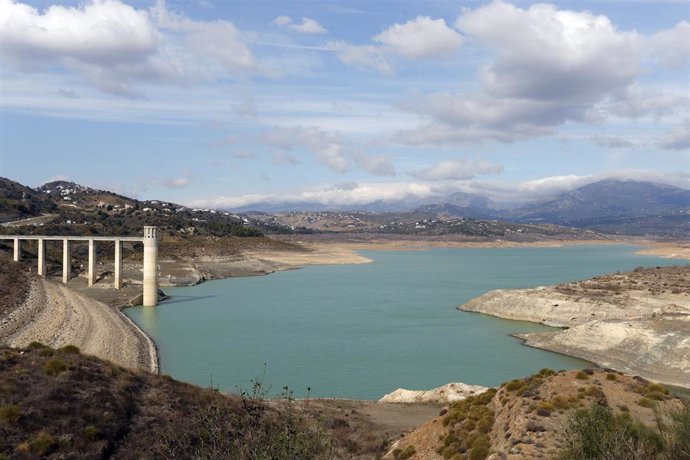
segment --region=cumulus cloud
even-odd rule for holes
[[[674,28],[656,33],[650,37],[646,45],[648,54],[654,59],[671,68],[678,68],[686,64],[690,61],[690,22],[686,21],[680,21]]]
[[[300,23],[296,23],[288,16],[277,16],[272,22],[272,24],[282,28],[305,34],[324,34],[329,31],[314,19],[303,17]]]
[[[394,24],[373,38],[374,41],[381,43],[400,55],[413,59],[431,57],[450,54],[456,50],[463,42],[462,36],[446,25],[445,19],[432,19],[426,16],[419,16],[415,19],[402,24]]]
[[[660,146],[665,149],[676,150],[681,150],[690,149],[690,120],[686,120],[684,123],[678,126],[668,133],[661,139]]]
[[[528,98],[538,100],[566,100],[590,102],[599,100],[602,95],[624,88],[633,82],[640,72],[638,47],[639,37],[636,33],[619,31],[607,17],[586,12],[559,10],[555,5],[537,4],[525,9],[500,1],[495,1],[489,5],[468,11],[458,18],[456,26],[480,43],[493,49],[495,53],[494,61],[482,70],[482,82],[488,94],[498,97]]]
[[[447,25],[444,19],[435,19],[425,16],[420,16],[403,24],[394,24],[372,38],[378,45],[357,45],[342,41],[333,41],[328,43],[327,47],[335,52],[339,59],[346,65],[358,68],[370,68],[387,75],[394,75],[394,58],[399,57],[410,59],[422,59],[436,57],[453,53],[463,42],[462,36]]]
[[[667,33],[661,33],[649,38],[634,32],[620,31],[606,16],[595,15],[588,11],[561,10],[551,4],[538,4],[523,8],[498,0],[488,5],[464,11],[454,24],[469,41],[491,52],[491,60],[479,70],[480,91],[471,93],[434,93],[423,96],[416,95],[398,106],[426,117],[429,123],[416,129],[400,132],[400,140],[418,145],[431,144],[495,141],[508,142],[552,133],[562,124],[571,121],[588,123],[605,119],[612,115],[625,117],[668,116],[687,109],[689,99],[684,95],[641,90],[635,85],[641,74],[643,51],[650,41],[667,50],[670,57],[662,59],[675,62],[684,55],[688,40],[682,40],[682,45],[675,44],[675,39],[686,37],[688,24],[682,23]]]
[[[79,75],[100,90],[118,96],[136,98],[144,96],[135,86],[142,83],[163,83],[179,85],[225,75],[261,71],[246,43],[249,37],[228,21],[194,21],[181,14],[169,11],[164,2],[160,0],[149,10],[135,8],[119,0],[90,0],[75,7],[53,6],[41,11],[29,5],[11,0],[0,0],[0,56],[14,68],[24,72],[55,72],[57,68]]]
[[[413,177],[424,180],[431,181],[456,180],[469,180],[478,175],[499,174],[503,172],[503,165],[493,164],[483,160],[454,159],[442,161],[428,168],[410,173]]]

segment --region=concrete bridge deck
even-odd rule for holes
[[[87,242],[89,250],[87,279],[89,287],[96,283],[97,276],[96,269],[96,253],[95,246],[96,242],[115,242],[114,286],[117,290],[123,287],[122,271],[123,267],[122,258],[122,242],[142,242],[144,246],[143,269],[143,305],[148,306],[156,306],[158,299],[158,265],[157,261],[158,249],[158,236],[157,227],[144,226],[144,237],[92,236],[16,235],[0,235],[0,240],[12,240],[14,244],[14,262],[21,261],[22,252],[21,247],[22,241],[28,240],[37,241],[38,245],[38,268],[37,272],[39,276],[46,276],[46,241],[63,241],[63,268],[62,273],[63,283],[68,283],[72,275],[71,266],[71,242]]]

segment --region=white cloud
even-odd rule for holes
[[[647,43],[647,51],[650,57],[671,68],[679,68],[690,61],[690,22],[686,21],[681,21],[672,29],[662,31],[655,34],[650,37]]]
[[[337,134],[323,131],[316,127],[308,127],[299,126],[295,127],[284,127],[276,128],[263,135],[263,141],[267,144],[285,150],[291,150],[295,148],[306,148],[316,156],[317,160],[337,172],[343,172],[348,169],[349,163],[345,157],[344,146],[343,142]]]
[[[681,150],[690,149],[690,120],[686,120],[684,123],[678,126],[668,133],[661,139],[660,146],[665,149],[676,150]]]
[[[117,0],[105,0],[87,3],[79,7],[51,6],[42,13],[32,6],[10,0],[0,0],[0,43],[3,56],[20,66],[42,66],[46,59],[52,63],[54,59],[70,59],[95,65],[119,64],[135,62],[145,59],[155,53],[159,44],[160,36],[148,13],[142,10],[137,10]]]
[[[497,174],[503,173],[503,166],[490,163],[486,161],[477,159],[472,160],[464,159],[456,159],[442,161],[428,168],[418,171],[410,173],[413,177],[424,180],[432,181],[455,180],[460,180],[460,181],[473,179],[476,175]]]
[[[29,5],[11,0],[0,0],[0,57],[13,68],[21,72],[39,72],[55,75],[61,72],[78,75],[103,92],[118,96],[140,98],[145,95],[137,87],[143,84],[158,84],[187,85],[198,81],[262,72],[246,43],[251,36],[237,29],[230,21],[194,21],[181,14],[169,11],[163,0],[159,0],[150,10],[137,9],[119,0],[91,0],[74,7],[52,6],[42,12]]]
[[[684,55],[688,40],[681,45],[669,43],[687,34],[687,23],[681,23],[666,34],[660,33],[651,38],[617,29],[607,17],[586,11],[561,10],[551,4],[538,4],[523,8],[498,0],[488,5],[464,11],[455,24],[468,40],[487,49],[491,54],[491,59],[479,72],[480,91],[469,93],[434,93],[424,96],[414,96],[398,106],[427,118],[427,125],[400,132],[400,139],[404,142],[418,145],[494,141],[507,142],[554,133],[559,126],[569,122],[591,123],[604,120],[613,115],[623,117],[664,117],[688,110],[688,96],[652,90],[643,91],[637,87],[638,78],[642,75],[642,60],[646,43],[653,42],[664,48],[675,57]]]
[[[315,20],[311,18],[303,17],[300,23],[294,23],[289,16],[277,16],[272,22],[272,24],[282,28],[305,34],[324,34],[328,32],[328,30]]]
[[[569,175],[551,176],[519,182],[478,181],[474,180],[449,182],[441,184],[410,182],[382,182],[362,183],[348,182],[317,187],[291,194],[251,194],[235,196],[224,196],[193,201],[187,205],[198,207],[233,208],[253,205],[298,202],[312,202],[334,207],[365,205],[375,202],[393,202],[423,200],[430,202],[439,201],[455,192],[462,192],[485,196],[499,203],[519,204],[544,200],[600,180],[611,178],[625,180],[639,180],[670,184],[690,190],[690,173],[669,174],[664,172],[648,170],[625,170],[594,175]]]
[[[463,40],[461,35],[447,26],[444,19],[432,19],[426,16],[419,16],[415,19],[402,24],[394,24],[373,38],[374,41],[381,43],[400,55],[413,59],[432,57],[451,54],[462,44]]]
[[[488,94],[498,97],[580,101],[584,103],[598,101],[602,95],[623,89],[634,82],[640,71],[639,54],[639,37],[636,33],[619,31],[605,16],[593,14],[587,11],[579,12],[557,9],[555,5],[537,4],[525,9],[500,1],[495,1],[489,5],[467,11],[456,22],[457,27],[481,44],[490,47],[495,53],[495,60],[482,70],[482,82]]]

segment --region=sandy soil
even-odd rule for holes
[[[152,341],[118,309],[84,296],[66,286],[41,278],[32,280],[30,293],[24,304],[10,313],[0,324],[0,341],[14,347],[24,347],[34,341],[40,342],[53,347],[60,347],[70,344],[79,347],[81,351],[115,363],[130,369],[158,372],[158,361],[155,347]]]
[[[655,255],[663,258],[676,259],[681,259],[690,260],[690,242],[684,241],[685,242],[663,243],[650,243],[646,242],[642,244],[648,247],[637,252],[636,254],[647,255]]]

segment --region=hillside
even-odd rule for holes
[[[542,458],[581,459],[612,459],[677,460],[690,458],[690,405],[671,395],[661,386],[636,377],[605,369],[555,372],[546,368],[536,375],[504,383],[501,387],[451,404],[436,418],[421,426],[395,444],[386,458],[399,459],[460,459],[481,460],[485,458],[528,459]]]
[[[637,181],[603,180],[560,195],[553,199],[542,203],[525,206],[508,214],[511,219],[529,222],[547,222],[578,227],[596,225],[600,220],[609,221],[614,219],[664,215],[686,212],[690,209],[690,191],[667,185]]]
[[[39,216],[43,213],[48,213],[56,210],[57,206],[51,198],[31,188],[18,183],[6,178],[0,177],[0,222]]]

